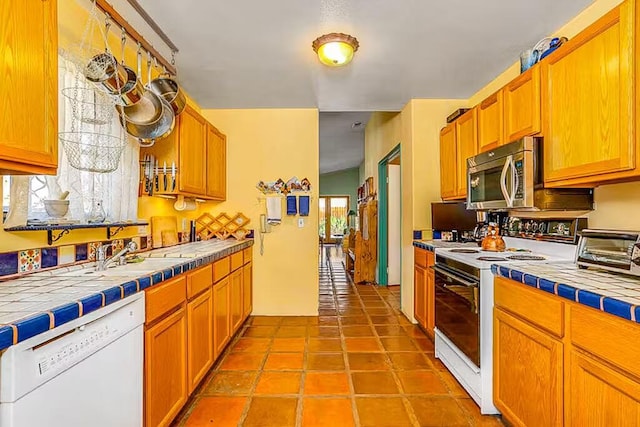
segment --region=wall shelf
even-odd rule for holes
[[[145,221],[137,221],[135,222],[121,222],[105,223],[83,224],[52,224],[30,225],[4,228],[4,231],[10,232],[39,231],[47,231],[47,241],[49,246],[58,241],[72,230],[83,229],[106,229],[106,236],[108,241],[125,228],[129,227],[149,225],[149,223]]]

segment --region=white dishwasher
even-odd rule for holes
[[[101,427],[141,427],[143,418],[143,346],[144,294],[141,292],[107,306],[8,348],[0,357],[0,427],[82,427],[86,426]]]

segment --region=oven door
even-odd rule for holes
[[[436,264],[432,267],[435,272],[435,326],[467,356],[476,366],[480,367],[480,321],[479,313],[480,309],[479,280],[460,275],[446,266]]]

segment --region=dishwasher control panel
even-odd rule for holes
[[[94,325],[84,325],[77,328],[73,333],[69,335],[70,341],[65,341],[64,345],[59,348],[49,350],[39,354],[38,361],[38,371],[39,375],[45,375],[49,370],[63,369],[71,365],[96,351],[110,341],[119,334],[119,327],[105,323]]]

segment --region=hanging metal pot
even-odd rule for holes
[[[126,72],[127,79],[120,91],[120,95],[118,104],[121,104],[127,106],[131,106],[138,103],[141,99],[144,93],[144,87],[139,77],[132,68],[128,67],[125,62],[126,32],[124,28],[122,30],[121,42],[122,56],[121,68]]]
[[[176,116],[182,112],[186,106],[186,100],[185,96],[176,80],[165,70],[163,74],[150,82],[148,87],[156,94],[170,104]]]
[[[145,126],[147,125],[151,125],[159,120],[163,114],[163,107],[161,102],[161,98],[151,91],[143,88],[141,91],[142,95],[136,104],[125,106],[116,106],[120,115],[124,117],[128,123]],[[141,51],[138,50],[137,58],[138,64],[138,75],[141,75]],[[150,66],[149,68],[149,80],[150,78]]]

